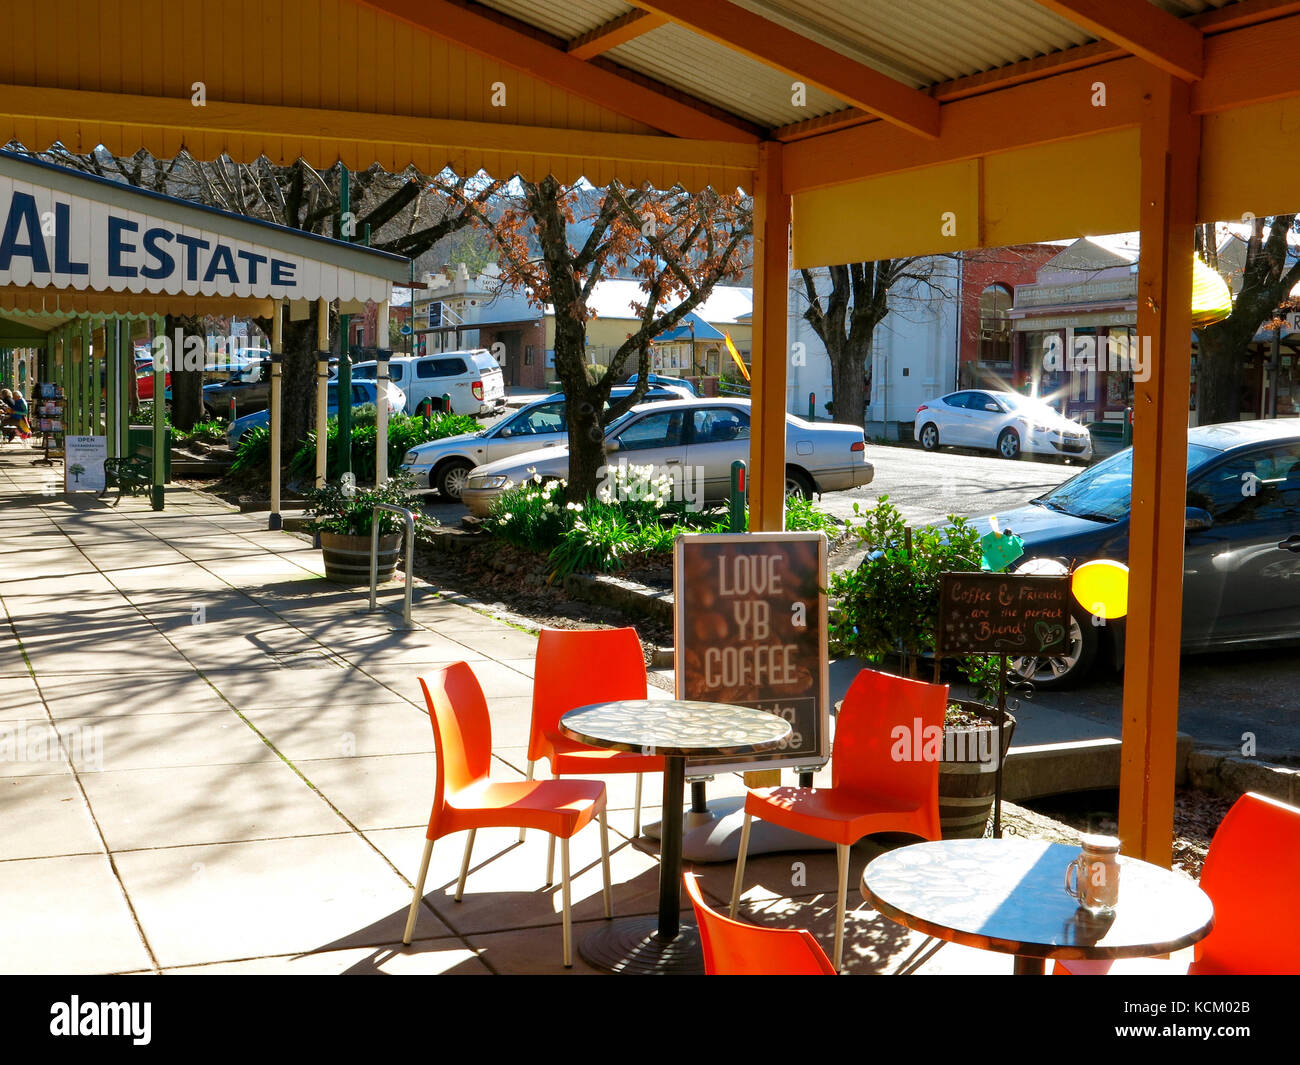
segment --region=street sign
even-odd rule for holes
[[[997,573],[958,572],[941,574],[938,653],[957,657],[964,654],[1053,655],[1063,653],[1069,649],[1070,583],[1069,576],[1032,576]]]
[[[725,766],[730,771],[816,765],[829,759],[829,708],[826,587],[827,540],[823,532],[755,533],[738,535],[682,534],[676,539],[674,555],[676,690],[677,698],[755,707],[777,714],[790,722],[793,730],[783,746],[768,753],[748,756],[742,765],[726,758],[690,760],[689,774],[701,766]]]

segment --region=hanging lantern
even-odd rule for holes
[[[1128,611],[1128,569],[1124,564],[1111,560],[1095,560],[1083,564],[1073,571],[1071,588],[1076,600],[1088,613],[1105,620],[1114,620],[1124,617]]]
[[[1222,277],[1198,257],[1194,257],[1192,304],[1192,324],[1194,328],[1202,327],[1226,318],[1232,312],[1232,296],[1230,288]]]

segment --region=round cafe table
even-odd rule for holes
[[[1111,959],[1154,956],[1182,949],[1207,936],[1214,926],[1212,901],[1193,881],[1177,873],[1121,854],[1118,899],[1113,916],[1089,914],[1064,888],[1066,869],[1082,852],[1078,846],[1015,838],[950,840],[909,845],[875,858],[864,870],[861,891],[868,904],[896,922],[943,940],[1015,955],[1015,974],[1043,974],[1046,959]]]
[[[657,917],[629,917],[606,922],[585,937],[579,948],[584,959],[594,966],[617,973],[703,973],[702,956],[696,927],[680,923],[683,806],[686,762],[691,757],[745,756],[776,747],[791,734],[791,724],[776,715],[749,707],[681,700],[629,700],[595,704],[570,711],[559,720],[562,735],[595,747],[642,752],[662,756],[665,762],[662,808],[659,904]]]

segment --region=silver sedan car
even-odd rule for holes
[[[607,429],[605,443],[608,467],[653,467],[656,476],[670,477],[675,498],[701,508],[724,504],[729,496],[731,462],[749,459],[750,405],[747,399],[714,398],[672,403],[643,404],[632,409]],[[851,425],[811,423],[786,414],[786,491],[809,499],[814,493],[842,490],[870,483],[875,470],[866,457],[863,429]],[[544,481],[568,477],[568,447],[549,447],[516,455],[472,469],[462,497],[472,515],[486,516],[494,500],[509,488],[535,476]]]
[[[401,469],[414,475],[416,486],[437,489],[445,500],[459,501],[471,468],[527,451],[567,444],[568,428],[564,394],[556,394],[525,405],[516,412],[485,429],[435,440],[419,445],[405,454]],[[651,386],[644,397],[645,402],[684,399],[690,396],[685,389]],[[634,390],[630,387],[618,386],[611,390],[610,400],[622,398]]]

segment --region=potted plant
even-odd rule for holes
[[[398,560],[405,523],[402,516],[391,511],[374,511],[375,503],[391,504],[412,510],[415,515],[417,533],[436,522],[423,513],[410,476],[402,473],[375,487],[361,487],[350,481],[326,484],[323,488],[309,490],[303,494],[312,512],[307,528],[318,535],[322,549],[326,578],[345,584],[369,584],[372,523],[378,521],[377,578],[380,582],[392,579]]]
[[[940,577],[944,572],[980,570],[980,533],[964,518],[952,517],[946,527],[908,530],[899,511],[884,496],[870,509],[854,508],[859,521],[850,521],[850,530],[868,550],[858,569],[834,574],[828,590],[834,605],[829,628],[831,653],[856,657],[877,664],[892,656],[901,656],[902,671],[915,679],[921,655],[934,653],[938,624]],[[940,812],[944,838],[982,837],[993,801],[996,766],[1009,744],[1016,721],[1007,713],[1000,738],[996,735],[995,710],[1000,661],[997,657],[969,656],[956,660],[957,667],[976,689],[977,699],[951,699],[947,708],[940,775]]]

